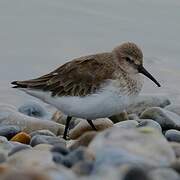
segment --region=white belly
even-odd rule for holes
[[[121,95],[115,91],[103,90],[103,91],[96,94],[91,95],[83,97],[72,96],[64,97],[66,96],[60,97],[51,97],[51,94],[47,92],[37,91],[24,89],[25,92],[42,100],[45,102],[54,106],[65,114],[69,116],[82,118],[87,119],[93,119],[91,120],[98,118],[109,117],[115,114],[117,114],[123,111],[129,103],[131,99],[131,97],[125,95]]]

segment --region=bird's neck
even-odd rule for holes
[[[127,95],[138,95],[140,92],[142,88],[143,82],[141,77],[139,73],[129,73],[126,71],[120,68],[119,70],[114,73],[115,74],[116,84],[117,88],[119,88],[119,91]]]

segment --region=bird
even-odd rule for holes
[[[37,98],[55,107],[67,116],[63,138],[67,140],[67,136],[70,122],[73,117],[85,119],[94,130],[97,130],[92,120],[108,117],[119,113],[125,110],[125,109],[141,91],[143,84],[142,74],[150,79],[159,87],[161,86],[159,82],[143,67],[143,54],[138,45],[132,42],[125,42],[112,49],[112,51],[106,52],[83,56],[74,59],[62,65],[49,73],[33,79],[12,82],[13,88],[17,88],[24,91],[28,94]]]

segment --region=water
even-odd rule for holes
[[[19,80],[31,78],[41,75],[56,68],[57,66],[78,56],[105,51],[109,51],[115,46],[125,41],[132,41],[137,43],[143,49],[144,55],[145,67],[162,83],[162,88],[158,88],[150,81],[145,78],[145,84],[143,90],[144,93],[166,94],[173,99],[180,100],[180,70],[180,38],[179,34],[180,30],[180,0],[153,0],[149,1],[141,0],[81,0],[30,0],[0,0],[0,98],[0,102],[13,104],[16,105],[32,99],[31,97],[11,88],[10,82],[14,80]]]

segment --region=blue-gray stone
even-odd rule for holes
[[[4,153],[0,153],[0,163],[4,163],[6,160],[6,155]]]
[[[1,125],[0,128],[0,136],[4,136],[9,140],[10,139],[18,133],[22,131],[21,130],[18,126],[10,125]]]
[[[39,118],[43,118],[47,117],[50,118],[49,114],[48,114],[47,110],[44,110],[46,109],[39,104],[40,103],[34,102],[28,102],[26,103],[20,107],[19,107],[18,111],[26,115],[33,117]]]
[[[180,180],[180,175],[174,170],[170,168],[158,168],[160,169],[156,169],[154,170],[149,173],[152,180]]]
[[[81,176],[87,176],[92,174],[94,167],[94,162],[92,161],[81,161],[75,165],[72,170],[77,174]]]
[[[168,96],[160,96],[150,95],[144,96],[146,95],[141,95],[139,96],[134,100],[132,104],[130,104],[126,110],[128,113],[129,114],[135,114],[139,115],[145,110],[148,108],[155,107],[159,107],[163,108],[168,105],[170,104],[170,100],[166,97]]]
[[[171,104],[165,107],[165,109],[169,111],[173,112],[180,116],[180,104]]]
[[[113,127],[98,134],[89,145],[89,149],[94,153],[96,157],[95,162],[95,167],[98,168],[105,165],[110,166],[120,166],[126,164],[130,164],[136,166],[140,164],[144,166],[153,167],[167,166],[171,164],[175,159],[175,154],[170,145],[162,134],[152,128],[146,128],[126,129],[115,127]]]
[[[79,148],[69,153],[68,155],[64,156],[58,152],[53,152],[53,156],[55,156],[54,158],[57,164],[58,163],[63,164],[65,166],[69,168],[73,167],[73,166],[79,162],[89,160],[87,159],[86,158],[86,148],[80,147]]]
[[[56,145],[58,144],[62,146],[65,146],[65,140],[59,137],[55,137],[43,135],[35,135],[37,136],[33,136],[30,142],[30,145],[33,147],[39,144],[47,144]]]
[[[52,132],[46,129],[42,129],[44,130],[39,130],[31,132],[30,135],[32,137],[38,135],[42,135],[51,136],[55,136],[53,137],[57,136]]]
[[[180,142],[180,131],[173,129],[166,131],[165,136],[166,137],[168,141]]]
[[[134,120],[128,120],[120,122],[119,122],[113,125],[116,127],[128,129],[132,128],[136,128],[138,125],[138,121]]]
[[[150,108],[146,110],[141,114],[140,119],[151,119],[159,123],[161,126],[163,130],[174,129],[180,129],[180,116],[174,113],[167,110],[163,109],[159,107],[152,107],[154,108]]]
[[[135,166],[141,164],[145,164],[146,160],[143,156],[134,155],[127,152],[123,150],[121,150],[114,148],[110,148],[106,147],[106,149],[103,149],[103,150],[96,153],[95,168],[99,168],[98,167],[103,165],[108,164],[108,166],[119,166],[125,164],[130,164]]]
[[[160,132],[162,132],[162,129],[159,123],[153,120],[149,119],[140,119],[139,122],[140,123],[136,126],[139,128],[146,127],[150,127],[155,129]]]
[[[60,153],[60,154],[65,156],[69,154],[70,151],[65,147],[63,146],[65,145],[61,146],[63,145],[55,145],[51,148],[51,152],[53,152]]]
[[[18,144],[20,145],[17,145],[11,149],[11,150],[8,154],[8,156],[10,156],[22,150],[30,149],[30,146],[28,145],[22,144]]]

